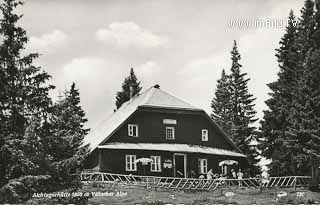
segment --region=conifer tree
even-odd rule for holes
[[[250,79],[247,77],[247,73],[242,73],[241,68],[242,66],[239,62],[241,59],[235,40],[231,55],[232,64],[231,69],[231,75],[226,75],[223,70],[222,76],[218,83],[214,98],[211,105],[213,109],[212,116],[229,136],[230,136],[235,143],[248,158],[250,165],[250,174],[255,175],[260,172],[257,162],[259,161],[258,156],[258,152],[256,144],[254,144],[258,139],[256,129],[253,124],[257,120],[255,117],[256,112],[254,109],[255,104],[254,103],[255,99],[252,94],[249,93],[247,84]]]
[[[0,148],[0,198],[1,202],[8,202],[13,203],[20,202],[27,197],[31,197],[27,193],[38,191],[40,181],[49,179],[48,171],[50,168],[50,157],[44,151],[48,144],[48,136],[43,134],[45,129],[45,125],[50,115],[51,100],[48,94],[48,92],[55,87],[47,84],[47,82],[51,77],[39,67],[35,66],[32,62],[39,57],[37,53],[24,54],[23,51],[28,40],[25,30],[19,26],[19,21],[22,16],[15,13],[16,8],[23,3],[17,0],[3,0],[0,5],[1,14],[0,25],[0,34],[2,38],[0,45]],[[16,193],[17,189],[22,193]],[[1,197],[3,193],[5,197]]]
[[[265,101],[270,110],[265,111],[264,119],[261,124],[262,135],[265,140],[263,143],[263,155],[273,160],[270,165],[271,171],[274,175],[292,175],[307,174],[310,158],[304,151],[310,146],[306,143],[310,137],[311,132],[310,128],[311,124],[316,125],[316,121],[312,121],[311,116],[315,117],[314,112],[318,108],[312,107],[312,103],[309,98],[315,99],[317,95],[314,89],[315,84],[309,79],[318,76],[314,71],[314,64],[316,61],[316,43],[320,37],[317,34],[317,16],[314,12],[314,0],[306,0],[300,16],[296,29],[291,20],[286,30],[286,33],[280,42],[280,47],[277,51],[277,55],[280,69],[278,81],[268,85],[272,91],[270,100]],[[291,13],[289,18],[294,19]]]
[[[271,98],[266,101],[269,110],[264,111],[264,118],[261,124],[261,134],[264,140],[261,143],[262,154],[266,157],[272,159],[270,166],[271,175],[281,175],[294,174],[294,158],[292,150],[292,145],[293,141],[286,136],[286,132],[289,124],[288,117],[292,106],[293,94],[293,90],[295,90],[297,85],[297,79],[299,71],[298,52],[298,48],[296,43],[297,35],[297,29],[294,23],[296,20],[292,10],[289,15],[289,20],[290,20],[285,33],[280,42],[280,48],[275,50],[277,51],[276,56],[278,59],[280,69],[277,81],[269,84],[268,85],[272,92],[270,94]]]
[[[80,105],[80,96],[79,92],[76,88],[74,82],[71,86],[70,90],[64,92],[64,97],[57,102],[54,107],[51,132],[52,132],[50,147],[48,147],[48,152],[52,157],[53,167],[54,165],[53,181],[56,183],[64,184],[64,186],[77,185],[79,184],[70,184],[74,178],[71,176],[79,169],[81,169],[84,159],[88,153],[88,146],[83,146],[83,140],[90,130],[84,127],[84,125],[87,120],[85,117],[85,113]]]
[[[288,136],[296,140],[297,164],[297,168],[300,174],[313,174],[312,187],[318,189],[318,183],[317,179],[320,156],[320,79],[320,12],[320,2],[316,0],[316,10],[312,22],[312,30],[309,30],[308,37],[309,35],[309,48],[305,55],[305,58],[303,64],[303,71],[298,83],[297,89],[294,94],[293,106],[289,116],[290,124],[288,132]]]
[[[46,84],[50,76],[39,67],[36,67],[32,61],[38,57],[38,53],[33,53],[24,55],[22,52],[28,40],[25,30],[17,24],[22,16],[15,13],[16,6],[22,5],[22,1],[12,0],[4,0],[0,5],[1,14],[0,27],[0,35],[4,38],[0,45],[0,117],[1,121],[0,126],[0,186],[6,184],[9,180],[18,178],[27,174],[33,174],[40,175],[45,173],[40,171],[38,162],[46,160],[44,155],[38,154],[39,159],[34,159],[22,160],[21,156],[30,156],[31,148],[37,145],[40,153],[42,147],[41,143],[45,143],[46,139],[42,135],[39,140],[38,135],[32,136],[35,132],[33,128],[27,129],[27,127],[33,127],[31,122],[37,121],[42,122],[46,120],[48,115],[48,111],[51,104],[51,100],[48,95],[49,90],[54,87]],[[34,137],[37,136],[37,141],[38,145],[34,144]]]
[[[138,81],[133,69],[134,68],[131,68],[129,77],[126,77],[122,85],[122,90],[118,92],[117,91],[116,100],[116,105],[117,109],[119,109],[123,103],[129,100],[130,98],[139,93],[142,88],[140,85],[140,82]]]
[[[222,71],[221,78],[217,81],[217,85],[214,97],[211,103],[212,112],[211,117],[222,129],[223,131],[229,135],[231,130],[231,125],[232,123],[230,117],[230,98],[229,81],[229,77],[230,76],[226,75],[224,68]]]
[[[314,30],[314,1],[312,0],[305,0],[303,8],[301,10],[301,16],[299,19],[297,27],[298,33],[296,41],[297,47],[299,50],[299,62],[302,64],[299,66],[304,66],[302,65],[303,63],[305,58],[308,51],[312,45],[312,37]]]
[[[257,159],[258,155],[258,151],[256,145],[252,145],[252,142],[258,140],[256,132],[256,128],[252,124],[258,120],[255,116],[256,112],[254,109],[255,104],[254,103],[255,99],[252,94],[249,93],[247,82],[251,79],[247,77],[247,73],[243,73],[241,70],[242,65],[240,63],[241,57],[237,47],[236,41],[234,41],[234,45],[231,54],[231,58],[232,62],[230,78],[231,104],[231,111],[230,118],[232,122],[231,136],[236,145],[240,148],[241,151],[247,155],[250,165],[250,169],[251,175],[255,175],[259,172],[259,168],[256,164],[259,160]]]

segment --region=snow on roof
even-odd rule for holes
[[[218,155],[230,156],[241,157],[246,157],[246,156],[240,153],[228,150],[221,149],[196,145],[182,144],[177,144],[157,143],[158,144],[152,143],[110,143],[103,145],[99,145],[98,148],[107,149],[118,149],[139,150],[143,150],[164,151],[177,152],[198,153],[209,154]]]
[[[156,88],[157,86],[158,85],[154,86],[153,86],[151,90],[152,93],[150,97],[146,100],[142,106],[162,107],[169,108],[189,109],[192,110],[201,110],[197,108],[182,100],[181,100],[174,96],[158,88]]]
[[[151,87],[142,93],[134,96],[132,99],[124,103],[117,111],[112,114],[110,118],[103,122],[96,128],[91,131],[84,139],[84,144],[90,144],[90,148],[92,152],[101,142],[102,142],[107,138],[138,109],[139,106],[148,107],[173,108],[177,109],[194,110],[201,110],[191,105],[160,89],[158,85],[156,85]]]

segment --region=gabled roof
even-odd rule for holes
[[[125,103],[115,112],[111,116],[111,117],[102,123],[96,128],[86,136],[84,140],[85,144],[90,144],[90,148],[92,152],[100,143],[101,143],[111,136],[114,131],[123,123],[140,107],[150,107],[167,108],[187,110],[203,111],[195,107],[184,101],[179,99],[172,95],[160,89],[159,84],[151,87],[142,93],[134,96],[132,99]]]
[[[159,85],[155,85],[147,90],[146,92],[148,92],[151,94],[145,100],[145,102],[139,106],[150,107],[154,107],[173,108],[190,110],[201,110],[184,101],[160,89]]]
[[[103,122],[96,128],[87,135],[84,140],[84,144],[88,144],[91,151],[97,148],[100,144],[108,139],[113,133],[117,131],[119,127],[127,121],[135,112],[140,107],[165,108],[169,109],[197,111],[209,120],[212,125],[216,127],[216,128],[222,135],[232,146],[235,150],[241,153],[240,149],[236,146],[233,142],[223,131],[208,115],[203,109],[199,109],[180,99],[160,89],[160,85],[155,85],[144,91],[143,93],[135,95],[133,98],[123,104],[117,111],[112,114],[110,118]]]

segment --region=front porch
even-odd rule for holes
[[[112,149],[100,148],[97,153],[96,158],[98,159],[96,165],[91,167],[98,171],[113,173],[139,175],[170,177],[189,178],[187,177],[197,178],[201,175],[206,176],[206,172],[212,169],[214,173],[219,174],[230,175],[231,168],[240,168],[244,170],[247,166],[247,162],[245,158],[236,156],[220,155],[201,153],[186,152],[178,151],[180,152],[161,150],[146,150]],[[238,166],[219,166],[219,163],[225,160],[233,160],[238,162]],[[135,161],[141,158],[148,158],[156,159],[157,163],[149,163],[143,164]]]

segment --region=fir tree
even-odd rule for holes
[[[231,54],[231,58],[232,62],[230,78],[231,103],[231,107],[230,120],[232,121],[231,136],[233,140],[243,153],[247,155],[250,165],[250,169],[251,175],[256,175],[259,171],[258,167],[256,164],[259,160],[257,159],[258,155],[258,151],[255,144],[253,146],[252,142],[257,140],[256,129],[252,124],[258,120],[255,117],[256,112],[254,109],[255,104],[254,103],[255,99],[252,94],[249,93],[248,88],[248,81],[251,79],[247,77],[247,73],[242,73],[241,70],[242,65],[238,62],[241,60],[241,57],[237,47],[236,41],[234,41],[234,45]]]
[[[75,184],[70,184],[74,178],[70,175],[73,174],[82,167],[84,158],[88,155],[88,146],[83,146],[84,137],[88,134],[89,130],[84,127],[84,123],[88,121],[85,117],[85,113],[80,105],[80,98],[79,91],[75,87],[75,83],[73,83],[69,91],[64,91],[64,98],[59,100],[54,107],[52,127],[52,136],[50,146],[48,149],[48,153],[54,158],[52,159],[54,168],[53,178],[55,183],[59,183],[67,187]]]
[[[288,136],[296,140],[297,164],[297,168],[301,174],[308,174],[312,171],[313,178],[312,185],[316,189],[318,186],[317,175],[320,157],[320,79],[320,23],[320,2],[316,1],[316,10],[312,22],[312,29],[308,35],[309,37],[310,47],[306,53],[303,65],[303,71],[298,83],[297,89],[294,94],[295,98],[294,98],[292,110],[289,116],[290,124],[288,132]],[[311,167],[311,169],[307,169]]]
[[[0,27],[0,35],[4,38],[0,45],[0,117],[1,121],[0,126],[0,185],[6,184],[9,180],[17,178],[27,174],[33,174],[38,175],[45,174],[46,167],[40,168],[40,161],[46,161],[46,157],[40,153],[37,155],[38,159],[29,158],[32,152],[32,147],[37,146],[41,152],[43,144],[41,144],[46,142],[45,136],[40,137],[34,132],[26,128],[31,126],[34,121],[42,122],[46,120],[48,115],[51,100],[48,95],[49,90],[54,86],[47,85],[47,81],[50,77],[47,73],[41,70],[41,68],[33,65],[33,60],[37,58],[38,54],[34,53],[23,55],[22,52],[28,40],[25,30],[18,25],[18,22],[22,16],[15,14],[14,11],[23,2],[15,0],[5,0],[0,5],[1,14]],[[37,143],[35,143],[34,137],[37,137]],[[37,132],[42,133],[38,129]]]
[[[213,110],[212,117],[223,129],[232,139],[240,149],[248,158],[250,164],[249,171],[251,175],[255,175],[260,172],[257,162],[259,161],[256,143],[258,139],[256,129],[252,124],[257,120],[255,117],[256,112],[254,109],[255,104],[254,103],[255,99],[252,94],[249,93],[247,84],[250,79],[247,77],[247,73],[242,73],[241,70],[242,65],[239,62],[241,57],[235,41],[231,54],[232,63],[230,75],[226,75],[224,71],[222,72],[222,76],[218,83],[214,98],[211,105]]]
[[[217,85],[213,100],[212,99],[211,105],[212,111],[211,118],[221,127],[223,131],[229,135],[230,135],[231,127],[232,121],[231,123],[230,114],[230,99],[229,80],[229,76],[225,74],[225,70],[223,69],[221,76],[221,78],[217,81]]]
[[[295,171],[293,163],[294,158],[292,150],[292,142],[285,134],[289,124],[288,119],[293,98],[293,90],[295,90],[297,85],[297,79],[299,71],[298,52],[298,48],[296,43],[297,35],[297,29],[293,22],[297,21],[296,20],[292,10],[289,15],[289,20],[290,20],[285,33],[280,42],[280,48],[275,50],[277,51],[276,56],[278,59],[280,70],[278,74],[278,80],[268,85],[272,92],[270,94],[271,98],[266,101],[269,110],[264,111],[264,118],[261,124],[261,133],[264,140],[261,143],[262,154],[266,157],[272,159],[272,163],[270,165],[270,170],[272,175],[281,175],[294,174]]]
[[[122,90],[118,92],[117,91],[116,100],[116,105],[117,109],[119,109],[123,103],[129,100],[130,98],[139,93],[142,88],[141,86],[140,88],[140,82],[138,81],[133,69],[131,67],[130,74],[128,77],[126,77],[122,85]]]
[[[312,45],[312,37],[314,30],[314,2],[313,0],[306,0],[302,9],[301,10],[301,16],[299,19],[297,27],[298,33],[296,41],[297,46],[299,50],[299,62],[301,63],[300,67],[301,66],[305,59],[307,53],[309,49]]]
[[[317,35],[317,19],[314,13],[314,2],[311,0],[306,0],[302,9],[297,28],[290,21],[285,34],[280,43],[280,47],[277,51],[277,55],[280,69],[278,81],[268,85],[272,91],[270,100],[265,101],[270,110],[265,111],[264,120],[261,125],[263,137],[265,139],[264,143],[263,155],[272,159],[272,162],[270,166],[271,170],[274,175],[292,175],[307,174],[310,159],[310,155],[306,154],[305,150],[309,147],[308,143],[310,136],[310,128],[311,124],[316,125],[316,121],[312,121],[311,116],[315,117],[313,112],[318,109],[311,105],[316,102],[311,102],[309,98],[313,99],[317,98],[316,91],[312,89],[316,84],[312,83],[312,78],[317,76],[314,66],[317,58],[316,45],[319,38]],[[289,19],[295,18],[291,13]]]

